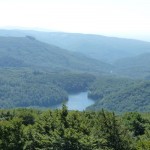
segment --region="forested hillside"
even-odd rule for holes
[[[51,45],[41,42],[30,36],[25,36],[27,37],[0,37],[0,51],[1,55],[0,56],[0,66],[5,67],[27,67],[47,69],[55,70],[62,70],[81,71],[85,71],[90,72],[88,71],[101,72],[109,72],[111,69],[111,65],[83,56],[83,55],[68,51],[53,45]]]
[[[150,53],[143,53],[143,54],[133,57],[126,58],[118,60],[114,63],[114,65],[116,68],[116,74],[124,75],[125,76],[135,78],[145,78],[150,75]]]
[[[89,74],[69,73],[52,73],[21,69],[0,69],[0,108],[25,107],[34,106],[45,107],[49,107],[56,104],[60,104],[68,100],[68,93],[71,93],[84,91],[88,88],[90,83],[94,81],[95,77],[94,76]]]
[[[150,87],[150,81],[142,80],[135,80],[120,78],[100,77],[102,78],[100,78],[94,82],[90,88],[89,95],[87,95],[91,98],[95,99],[96,103],[93,105],[88,107],[88,110],[99,110],[103,108],[109,110],[109,111],[122,112],[138,111],[145,112],[149,112],[150,108],[150,93],[149,95]]]
[[[83,111],[85,112],[73,111],[68,111],[64,105],[62,110],[58,110],[52,111],[53,110],[43,111],[29,109],[7,110],[0,110],[0,150],[27,150],[31,149],[60,150],[149,150],[150,146],[150,114],[140,114],[136,112],[132,112],[124,114],[121,116],[117,116],[113,113],[107,112],[103,110],[98,112],[91,112]]]

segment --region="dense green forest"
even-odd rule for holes
[[[30,69],[0,68],[0,108],[28,107],[50,107],[57,104],[62,104],[68,100],[68,95],[71,94],[86,91],[88,91],[88,97],[95,100],[95,104],[88,107],[87,110],[99,110],[103,108],[110,111],[121,112],[134,111],[147,112],[150,110],[150,106],[149,102],[150,96],[149,92],[150,90],[150,80],[135,80],[127,78],[116,77],[114,76],[94,75],[85,73],[69,72],[52,72],[38,71]]]
[[[89,97],[96,100],[94,101],[97,102],[93,105],[88,107],[87,109],[94,110],[99,110],[103,108],[108,110],[111,111],[119,112],[138,111],[145,112],[150,110],[150,102],[149,104],[150,96],[149,92],[150,90],[150,81],[148,80],[135,80],[126,78],[110,77],[101,77],[94,82],[89,89],[90,90],[88,94]]]
[[[141,114],[134,112],[126,113],[117,117],[114,113],[107,112],[103,110],[98,112],[90,112],[86,111],[82,112],[76,111],[68,111],[64,104],[61,110],[53,110],[42,111],[30,109],[0,110],[0,149],[3,150],[150,150],[150,113]]]
[[[90,84],[92,82],[95,80],[95,76],[89,74],[79,73],[73,73],[66,72],[62,73],[46,72],[37,71],[22,69],[13,69],[7,68],[9,69],[0,69],[0,108],[24,107],[35,106],[48,107],[57,104],[63,103],[63,102],[68,100],[68,94],[70,93],[74,93],[84,91],[86,91]]]

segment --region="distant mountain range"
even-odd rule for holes
[[[44,32],[28,30],[0,30],[0,36],[19,36],[17,37],[29,35],[33,36],[37,39],[44,42],[55,45],[68,50],[76,52],[79,52],[91,58],[92,58],[108,63],[112,63],[117,60],[122,58],[134,56],[144,53],[150,52],[150,42],[148,42],[137,40],[121,38],[109,37],[98,35],[85,34],[73,33],[53,32]]]
[[[0,30],[0,36],[2,36],[0,42],[0,47],[5,43],[4,48],[0,48],[1,53],[0,62],[0,66],[4,66],[4,63],[11,66],[16,66],[18,62],[19,66],[35,66],[48,67],[58,70],[64,69],[83,71],[105,72],[117,75],[141,78],[148,76],[150,76],[150,63],[149,59],[150,51],[150,42],[148,42],[137,40],[121,38],[109,37],[99,35],[95,35],[74,33],[52,32],[47,32],[28,30]]]

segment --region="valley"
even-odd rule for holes
[[[150,81],[150,63],[149,59],[150,51],[150,43],[136,40],[108,37],[97,35],[80,34],[53,32],[26,31],[20,30],[0,30],[0,136],[0,149],[5,150],[22,150],[37,149],[72,150],[141,150],[148,150],[150,146]]]
[[[67,101],[70,94],[75,94],[75,93],[88,91],[88,97],[94,99],[94,104],[88,105],[87,110],[100,110],[104,108],[110,111],[120,112],[133,111],[138,111],[147,112],[150,107],[148,90],[149,90],[150,63],[149,61],[150,43],[142,41],[130,39],[107,37],[99,35],[53,32],[44,32],[28,30],[0,30],[0,74],[1,81],[0,88],[1,92],[0,101],[0,108],[31,107],[49,107],[61,104]],[[140,95],[138,91],[142,91]]]

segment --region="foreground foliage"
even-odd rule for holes
[[[144,150],[142,149],[149,150],[150,148],[150,138],[149,134],[150,130],[150,121],[149,114],[127,113],[122,116],[117,116],[113,113],[103,111],[97,112],[90,112],[68,111],[65,105],[61,110],[54,110],[42,111],[30,109],[4,110],[0,110],[0,149],[3,150],[41,150]]]

